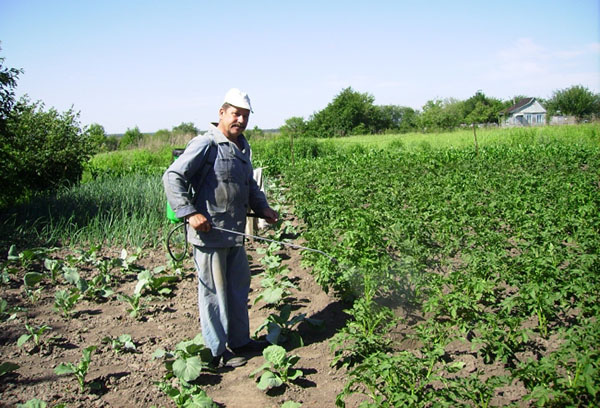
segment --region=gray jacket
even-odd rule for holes
[[[181,156],[174,161],[163,175],[163,184],[169,204],[179,219],[197,212],[205,215],[214,226],[245,232],[246,214],[250,209],[258,213],[269,206],[265,196],[253,178],[250,146],[242,134],[238,140],[242,146],[241,150],[217,129],[212,123],[209,129],[204,135],[197,136],[189,142]],[[213,229],[206,233],[188,228],[188,241],[194,245],[209,247],[227,247],[243,245],[243,236],[219,231]]]

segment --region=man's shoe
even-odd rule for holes
[[[227,350],[220,355],[213,358],[211,365],[215,368],[221,368],[225,367],[234,368],[242,366],[247,363],[247,359],[242,356],[237,356],[233,353]]]
[[[271,345],[268,341],[264,340],[255,340],[251,340],[246,344],[240,347],[234,349],[232,350],[236,353],[255,352],[261,352],[270,345]]]

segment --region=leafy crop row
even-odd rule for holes
[[[338,344],[336,361],[349,356],[351,381],[338,399],[340,406],[350,393],[367,392],[374,406],[392,406],[429,403],[451,405],[474,399],[486,406],[503,386],[518,380],[527,389],[524,397],[540,404],[597,404],[600,398],[599,363],[596,351],[600,345],[598,328],[600,281],[600,149],[596,146],[547,139],[540,143],[505,143],[474,149],[369,150],[362,148],[333,152],[314,158],[301,160],[283,172],[297,215],[306,221],[304,236],[311,246],[332,253],[340,262],[341,267],[310,253],[305,255],[315,266],[316,278],[326,290],[331,288],[347,298],[356,299],[351,322],[341,333],[344,341]],[[385,353],[389,343],[376,338],[383,336],[385,324],[369,329],[367,322],[377,322],[386,308],[360,305],[380,299],[419,309],[425,319],[402,336],[414,338],[421,346],[414,350],[403,350],[399,342],[393,344],[394,354]],[[484,371],[471,375],[461,370],[465,354],[472,354],[486,366],[500,364],[504,372],[492,383]],[[449,346],[455,341],[465,345],[460,353],[453,353]],[[409,367],[415,371],[413,379],[404,378],[409,372],[398,367]],[[558,351],[548,347],[550,339],[558,344]],[[390,366],[389,371],[377,371],[375,367]]]

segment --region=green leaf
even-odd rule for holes
[[[20,336],[17,341],[17,346],[20,347],[28,341],[32,336],[31,334],[24,334]]]
[[[83,360],[89,362],[91,358],[91,354],[97,349],[97,346],[89,346],[84,349],[83,350]]]
[[[0,364],[0,376],[2,376],[10,372],[17,370],[17,369],[21,367],[17,364],[9,362],[4,362]]]
[[[291,369],[289,373],[288,371],[288,380],[294,380],[302,376],[303,374],[302,370],[296,369]]]
[[[80,276],[76,268],[72,267],[68,267],[67,266],[63,267],[63,276],[66,281],[71,284],[76,286],[79,280],[80,280]]]
[[[195,357],[184,358],[180,358],[176,360],[173,364],[173,373],[179,378],[186,382],[190,382],[196,379],[200,375],[202,368],[202,362],[199,357],[193,356]]]
[[[16,247],[14,244],[10,246],[8,253],[7,259],[10,261],[17,261],[19,258],[18,253],[16,249]]]
[[[57,366],[54,370],[57,375],[72,374],[76,372],[76,371],[73,365],[69,363],[65,364],[66,363],[62,363]]]
[[[46,408],[48,404],[44,401],[36,398],[33,399],[29,400],[24,404],[18,404],[17,407],[20,408]]]
[[[281,366],[285,360],[286,354],[286,350],[282,347],[278,345],[271,345],[263,350],[263,355],[265,359],[277,367]]]
[[[259,367],[253,371],[249,374],[249,377],[252,378],[258,373],[262,371],[270,368],[270,363],[266,362],[261,366]]]
[[[293,401],[287,401],[283,403],[280,408],[300,408],[302,405],[303,404]]]
[[[46,269],[51,271],[56,269],[59,265],[59,261],[54,259],[48,258],[47,257],[44,261],[44,266]]]
[[[274,287],[276,288],[268,288],[264,290],[261,294],[262,295],[261,297],[264,302],[268,304],[275,304],[280,302],[283,296],[284,290],[285,289],[278,287]]]
[[[258,388],[263,391],[269,389],[275,388],[280,386],[284,383],[278,376],[271,372],[267,371],[261,375],[260,380],[258,384]]]
[[[190,399],[184,403],[184,408],[217,408],[217,406],[213,400],[209,397],[204,390],[198,390],[192,394],[191,393]]]
[[[30,287],[32,287],[41,282],[44,276],[43,274],[36,272],[29,272],[24,275],[24,282],[25,286]]]
[[[137,277],[138,281],[134,290],[134,294],[140,294],[144,288],[145,286],[149,285],[153,278],[151,272],[147,270],[144,270],[139,273],[138,273]]]

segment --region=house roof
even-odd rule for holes
[[[503,113],[509,114],[519,110],[524,107],[534,102],[536,98],[521,98],[517,103],[510,107],[504,110]]]

